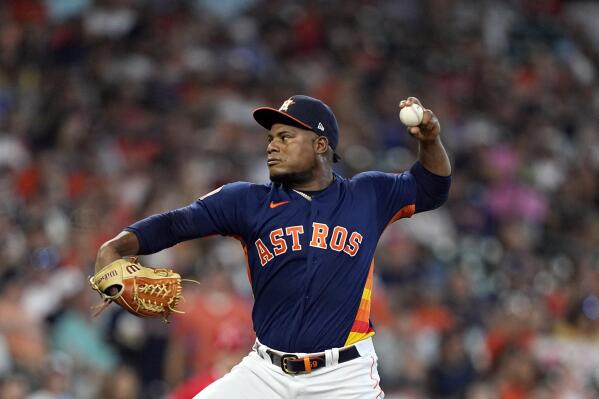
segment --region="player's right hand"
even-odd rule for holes
[[[409,134],[420,141],[431,141],[437,139],[441,132],[441,128],[439,120],[433,112],[422,105],[419,99],[415,97],[408,97],[407,99],[400,101],[399,107],[400,109],[415,103],[421,105],[424,109],[422,121],[420,125],[407,128]]]

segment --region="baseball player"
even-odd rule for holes
[[[252,316],[257,339],[250,353],[226,375],[195,396],[200,399],[227,398],[268,399],[273,398],[384,398],[377,370],[377,356],[372,343],[374,328],[369,320],[375,251],[379,238],[388,225],[401,218],[438,207],[446,201],[450,184],[450,163],[440,138],[440,124],[432,112],[426,108],[421,125],[407,129],[419,142],[418,161],[407,171],[399,174],[365,172],[348,179],[333,172],[332,164],[340,158],[336,152],[339,136],[337,122],[331,109],[320,100],[296,94],[282,103],[279,109],[264,107],[254,110],[254,119],[268,131],[267,162],[271,184],[255,184],[239,182],[227,184],[205,195],[186,207],[151,216],[135,223],[101,246],[97,256],[96,271],[123,256],[154,253],[183,241],[216,234],[238,238],[247,256],[249,277],[255,301]],[[400,108],[419,102],[415,97],[400,102]]]

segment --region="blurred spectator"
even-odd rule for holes
[[[106,376],[105,380],[102,382],[100,391],[97,397],[109,399],[136,399],[140,397],[140,383],[134,370],[126,366],[120,366],[110,372],[112,373]]]
[[[54,353],[47,358],[43,365],[41,388],[29,395],[27,399],[73,399],[75,398],[70,391],[71,385],[70,378],[72,378],[72,361],[66,354]]]
[[[506,352],[499,363],[498,377],[499,399],[524,399],[530,397],[540,381],[540,376],[533,358],[529,354],[520,351]]]
[[[118,360],[113,348],[108,345],[95,324],[91,321],[91,303],[89,290],[85,289],[78,292],[68,300],[61,314],[56,317],[53,330],[53,347],[71,356],[80,366],[101,372],[110,372],[117,364]]]
[[[244,326],[238,327],[228,326],[223,328],[212,345],[213,356],[212,363],[209,367],[195,374],[184,383],[173,391],[169,397],[171,399],[185,399],[194,397],[196,394],[231,370],[248,352],[248,337],[247,330]]]
[[[11,375],[4,378],[0,381],[0,397],[4,399],[26,399],[30,389],[29,384],[24,376],[20,375]]]
[[[250,313],[250,304],[235,293],[229,276],[221,270],[213,269],[202,280],[200,289],[186,292],[186,298],[181,310],[186,312],[184,317],[179,318],[175,321],[169,343],[168,371],[171,381],[178,384],[191,375],[201,375],[209,378],[218,377],[240,361],[242,357],[250,351],[254,341],[252,332]]]
[[[97,390],[101,388],[100,382],[104,376],[112,374],[119,363],[115,348],[109,345],[102,333],[99,324],[92,321],[92,307],[94,294],[84,287],[65,300],[64,306],[59,313],[54,316],[52,335],[53,348],[63,353],[73,361],[73,370],[69,371],[66,364],[58,371],[47,376],[43,376],[47,384],[51,384],[55,390],[57,385],[70,383],[66,390],[73,393],[73,397],[80,398],[88,398],[97,397]]]
[[[8,347],[15,368],[24,372],[34,374],[38,373],[46,352],[47,344],[44,332],[44,327],[42,323],[32,318],[25,310],[22,304],[25,281],[12,278],[4,283],[3,288],[3,294],[0,298],[0,330]]]
[[[471,385],[476,381],[478,376],[476,371],[464,348],[463,337],[457,330],[456,332],[450,332],[443,336],[440,347],[440,358],[429,371],[428,382],[431,397],[438,398],[463,398]]]
[[[0,398],[64,394],[79,398],[158,398],[177,387],[198,388],[251,348],[251,297],[243,252],[234,240],[200,240],[154,254],[147,264],[167,265],[203,280],[199,290],[186,290],[186,313],[169,326],[133,319],[112,307],[98,319],[90,319],[90,307],[98,300],[85,285],[99,244],[137,218],[187,204],[228,181],[266,181],[264,132],[250,117],[256,104],[277,105],[294,92],[321,97],[334,108],[341,130],[339,172],[346,176],[368,169],[399,171],[411,166],[413,146],[397,118],[397,102],[414,94],[438,114],[455,169],[449,203],[435,212],[388,226],[377,250],[373,311],[383,387],[389,398],[455,397],[478,398],[589,398],[599,396],[596,347],[599,318],[599,79],[599,5],[595,1],[521,0],[502,2],[388,0],[295,2],[183,0],[12,0],[0,2],[0,340]],[[69,367],[45,367],[58,351],[72,359]]]

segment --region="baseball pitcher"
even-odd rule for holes
[[[439,207],[448,197],[451,169],[449,160],[440,138],[440,124],[432,111],[425,109],[421,123],[407,130],[419,142],[418,161],[407,171],[397,174],[372,171],[359,174],[349,179],[332,172],[332,164],[340,158],[336,152],[339,136],[336,119],[330,108],[320,100],[302,95],[294,95],[277,108],[261,107],[253,112],[254,119],[268,131],[267,162],[271,184],[237,182],[224,185],[187,206],[140,220],[101,246],[98,252],[92,286],[105,294],[106,301],[115,300],[126,289],[117,281],[134,269],[122,257],[154,253],[186,240],[217,234],[238,238],[247,255],[249,276],[255,301],[252,316],[257,339],[249,354],[226,375],[195,396],[199,399],[232,398],[262,399],[289,398],[384,398],[377,370],[377,357],[371,338],[375,333],[370,317],[375,247],[386,226],[402,218]],[[139,284],[134,277],[130,290],[133,304],[126,307],[130,312],[150,302],[164,316],[173,311],[178,301],[177,296],[163,303],[151,298],[134,302],[142,294],[180,292],[178,281]],[[400,108],[420,103],[418,99],[411,97],[400,102]],[[161,271],[159,276],[166,277],[172,271]],[[110,267],[117,263],[117,272]]]

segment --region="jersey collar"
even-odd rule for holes
[[[309,201],[316,199],[320,199],[325,198],[338,192],[339,185],[343,179],[338,173],[333,172],[333,181],[324,189],[319,191],[312,195],[309,195],[298,190],[281,187],[279,188],[289,193],[293,192],[305,199]]]

